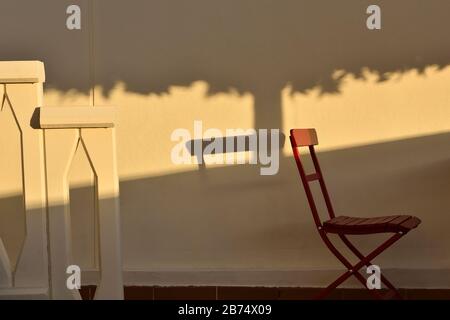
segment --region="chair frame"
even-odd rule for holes
[[[335,289],[353,275],[365,288],[369,290],[373,297],[377,299],[402,298],[398,290],[385,276],[381,274],[380,280],[389,290],[385,295],[381,295],[378,291],[368,288],[366,284],[366,280],[359,271],[364,266],[368,267],[372,265],[371,261],[405,235],[405,233],[400,231],[394,234],[370,253],[367,255],[362,254],[348,238],[345,234],[341,233],[337,234],[342,241],[359,260],[357,264],[351,264],[332,242],[323,227],[309,183],[317,180],[319,182],[321,191],[324,198],[329,217],[333,219],[335,214],[329,194],[325,184],[314,146],[318,144],[317,136],[315,129],[292,129],[290,133],[290,140],[297,166],[312,214],[318,231],[321,238],[325,243],[328,248],[345,267],[348,270],[313,298],[318,299],[325,298]],[[311,174],[306,174],[301,159],[299,147],[308,147],[311,158],[316,172]]]

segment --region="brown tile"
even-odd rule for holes
[[[154,287],[133,286],[128,286],[124,288],[124,296],[125,300],[153,300],[154,298]]]
[[[450,300],[450,290],[446,289],[406,289],[406,299],[411,300]]]
[[[95,285],[92,285],[88,286],[82,286],[80,290],[79,290],[82,300],[93,300],[95,294],[96,288],[96,286]]]
[[[154,287],[154,299],[157,300],[216,300],[216,287]]]
[[[288,287],[284,288],[279,288],[279,300],[310,300],[314,299],[317,294],[324,289],[316,288],[291,288]],[[331,292],[329,296],[325,299],[330,300],[341,300],[341,290],[336,290]]]
[[[279,292],[278,288],[258,287],[218,287],[218,299],[221,300],[275,300],[279,298]]]

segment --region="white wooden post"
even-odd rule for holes
[[[33,130],[30,126],[30,120],[36,107],[42,105],[43,97],[43,84],[45,80],[44,66],[42,62],[36,61],[1,61],[0,66],[0,83],[2,95],[2,103],[11,109],[19,128],[19,132],[2,132],[2,134],[16,135],[20,132],[20,137],[22,166],[24,202],[25,212],[26,236],[15,270],[11,270],[10,262],[0,238],[0,299],[29,298],[48,298],[48,266],[46,220],[44,163],[43,154],[43,136],[41,131]]]
[[[84,148],[95,176],[97,197],[96,213],[99,221],[100,279],[94,299],[123,299],[122,263],[121,254],[119,200],[119,187],[116,160],[114,118],[114,108],[106,107],[44,107],[37,110],[37,128],[44,129],[47,179],[50,254],[51,268],[51,294],[53,299],[81,299],[78,290],[71,290],[67,288],[66,283],[67,276],[66,271],[67,267],[73,264],[71,250],[69,195],[68,175],[71,163],[77,148]]]

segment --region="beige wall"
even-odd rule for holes
[[[450,44],[448,40],[450,2],[443,0],[355,1],[252,0],[244,1],[107,0],[83,1],[49,0],[2,0],[0,5],[1,30],[0,60],[41,60],[45,62],[47,75],[45,105],[117,105],[119,109],[117,131],[123,231],[124,269],[148,272],[170,270],[192,271],[305,270],[339,269],[339,264],[326,250],[315,231],[288,145],[281,154],[278,176],[259,176],[259,167],[250,165],[220,166],[174,165],[170,159],[172,131],[178,128],[192,129],[194,120],[203,120],[205,128],[281,128],[286,135],[292,127],[317,127],[323,168],[337,213],[364,216],[404,213],[416,214],[424,223],[377,261],[383,269],[417,269],[423,285],[427,286],[427,269],[450,271],[450,125]],[[91,190],[87,185],[92,178],[86,160],[80,153],[71,168],[74,250],[75,260],[88,270],[96,265],[95,242]],[[12,218],[20,205],[20,187],[14,158],[0,156],[0,208],[7,208],[1,215],[0,232],[11,256],[17,255],[19,239],[23,234],[20,221]],[[12,125],[6,119],[8,113],[0,113],[0,144],[2,153],[17,154]],[[365,9],[374,2],[382,7],[383,29],[370,33],[365,27]],[[65,27],[65,8],[74,2],[82,7],[82,31],[68,31]],[[292,281],[300,285],[311,282],[300,277]],[[414,286],[416,279],[405,279],[404,284]],[[375,242],[362,240],[367,250]],[[312,285],[322,284],[320,276]]]

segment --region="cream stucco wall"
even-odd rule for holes
[[[430,285],[439,282],[440,271],[450,274],[450,131],[450,44],[446,40],[450,24],[446,15],[450,10],[449,1],[376,1],[383,9],[383,29],[372,33],[365,28],[365,8],[374,1],[260,1],[188,1],[100,0],[90,1],[42,0],[38,1],[2,0],[0,6],[1,30],[0,60],[40,60],[45,62],[47,77],[44,101],[47,106],[118,105],[117,146],[120,181],[124,267],[126,271],[154,272],[175,271],[278,271],[338,269],[340,264],[326,251],[315,230],[287,143],[280,155],[280,172],[274,176],[261,176],[257,165],[206,166],[173,164],[170,157],[172,147],[171,134],[177,128],[193,129],[194,120],[202,120],[204,128],[280,128],[286,135],[292,127],[315,127],[318,131],[323,169],[337,212],[349,215],[367,216],[402,213],[416,214],[424,223],[377,261],[383,269],[416,270],[421,280],[406,278],[402,285]],[[11,156],[0,156],[0,209],[7,208],[1,213],[0,233],[11,256],[17,256],[20,240],[24,235],[19,217],[14,216],[20,208],[20,181],[17,177],[17,147],[14,130],[6,112],[0,113],[0,151]],[[88,271],[97,265],[91,188],[92,174],[85,158],[78,154],[71,169],[74,249],[75,260]],[[82,7],[82,31],[70,31],[65,28],[65,8],[74,2]],[[319,285],[326,282],[319,276],[312,283],[306,278],[293,279],[292,283],[300,285]],[[435,280],[428,280],[429,270],[438,270]],[[375,241],[362,240],[367,250]],[[272,284],[280,283],[274,276]]]

